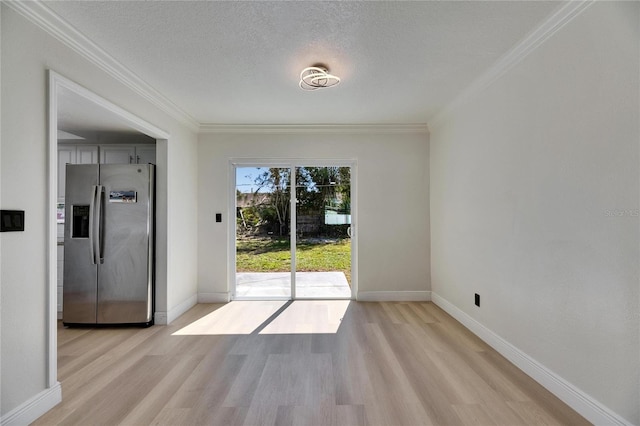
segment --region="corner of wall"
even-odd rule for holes
[[[229,292],[215,292],[213,293],[198,293],[197,300],[198,303],[227,303],[231,301]]]

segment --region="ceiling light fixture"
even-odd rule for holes
[[[316,64],[316,65],[303,69],[300,75],[299,87],[304,90],[309,91],[336,86],[340,83],[340,78],[329,73],[328,68],[320,64]]]

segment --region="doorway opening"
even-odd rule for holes
[[[355,295],[355,271],[354,254],[355,242],[353,206],[354,194],[353,178],[355,167],[353,162],[332,162],[321,164],[233,164],[233,173],[236,220],[234,224],[234,272],[231,285],[231,297],[237,300],[352,299]]]
[[[48,305],[48,342],[47,387],[52,388],[60,386],[57,376],[57,336],[60,293],[58,272],[62,265],[57,264],[60,252],[59,233],[64,216],[64,209],[59,190],[65,186],[59,180],[59,173],[66,163],[83,163],[97,161],[97,152],[92,145],[78,145],[73,148],[59,150],[58,140],[77,143],[79,134],[94,134],[99,130],[103,136],[109,134],[134,134],[137,144],[139,135],[144,135],[146,145],[150,150],[141,150],[135,162],[146,162],[150,153],[158,154],[158,166],[166,169],[166,156],[169,134],[72,81],[51,70],[49,70],[49,89],[48,170],[49,174],[48,279],[49,284]],[[156,255],[158,259],[156,266],[156,293],[166,293],[166,255],[167,251],[166,218],[166,173],[156,180],[157,192],[163,196],[156,207]],[[121,150],[126,145],[116,145],[115,150]],[[116,151],[111,150],[108,156],[113,157]],[[67,154],[71,160],[65,161]]]

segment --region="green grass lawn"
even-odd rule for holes
[[[290,244],[288,239],[254,238],[243,238],[236,241],[237,250],[236,257],[236,271],[241,272],[289,272],[291,267]],[[301,240],[297,243],[296,258],[296,266],[298,272],[323,271],[343,271],[349,283],[351,282],[351,253],[350,239],[339,239],[334,241]]]

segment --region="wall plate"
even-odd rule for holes
[[[0,232],[24,231],[24,210],[0,210]]]

